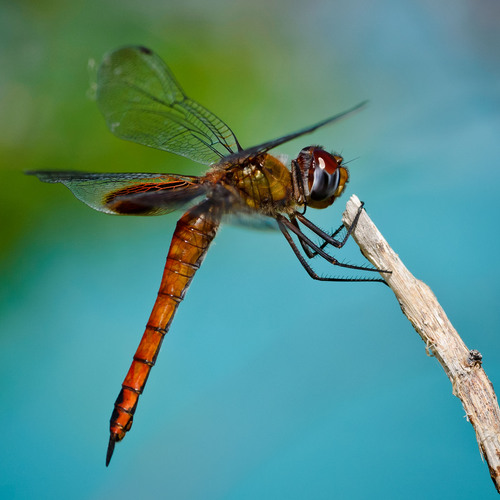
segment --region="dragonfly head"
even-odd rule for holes
[[[318,146],[310,146],[301,150],[297,159],[292,162],[293,177],[296,189],[300,194],[300,201],[313,208],[325,208],[331,205],[342,193],[349,177],[347,169],[342,164],[343,160],[342,156],[335,154],[330,154]]]

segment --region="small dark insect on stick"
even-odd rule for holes
[[[461,400],[468,419],[474,428],[481,453],[487,462],[491,476],[496,488],[500,493],[500,411],[493,387],[482,367],[482,357],[478,350],[469,350],[453,327],[434,295],[428,286],[414,277],[391,248],[366,213],[362,212],[352,236],[363,253],[370,262],[379,269],[390,270],[391,274],[385,273],[381,274],[394,293],[402,310],[426,345],[426,350],[436,357],[452,383],[453,394]],[[344,225],[349,226],[356,214],[360,205],[359,200],[354,194],[347,204],[343,217]]]

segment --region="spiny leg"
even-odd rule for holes
[[[288,231],[286,226],[281,219],[278,219],[278,223],[279,227],[299,261],[311,278],[318,281],[341,282],[356,282],[369,281],[386,283],[384,280],[377,278],[340,278],[319,276],[311,267],[304,258]],[[351,268],[376,271],[377,269],[363,268],[352,266],[346,266]],[[292,224],[287,219],[283,219],[290,224]]]
[[[309,259],[315,258],[318,254],[317,252],[313,251],[301,240],[299,240],[300,243],[304,252]],[[289,217],[291,221],[300,231],[300,227],[296,215],[300,214],[296,214]],[[330,238],[334,238],[341,230],[345,229],[345,225],[341,225],[335,232],[330,235],[329,234]],[[319,247],[320,249],[324,250],[325,247],[331,243],[325,240]]]
[[[324,251],[310,239],[297,228],[293,223],[283,216],[279,215],[277,219],[279,223],[285,227],[290,230],[301,240],[321,257],[330,263],[337,266],[356,270],[367,271],[372,271],[379,272],[379,269],[372,268],[365,266],[359,266],[348,264],[343,263],[339,261]]]
[[[294,222],[297,228],[300,229],[296,219],[318,236],[324,241],[319,247],[322,250],[329,244],[337,248],[342,248],[346,243],[353,230],[355,229],[364,206],[364,202],[361,202],[356,215],[351,226],[347,230],[343,240],[339,241],[334,237],[346,226],[342,225],[331,235],[325,232],[306,218],[303,214],[296,212],[291,218],[292,222]],[[311,258],[319,254],[317,252],[311,252],[309,248],[307,252],[303,244],[301,243],[308,257]]]

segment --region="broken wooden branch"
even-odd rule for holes
[[[354,239],[367,259],[378,269],[390,270],[391,274],[381,273],[382,277],[393,291],[402,310],[426,345],[426,349],[439,361],[451,382],[453,394],[461,400],[468,419],[474,428],[481,452],[488,465],[491,477],[498,492],[500,492],[500,411],[493,387],[482,367],[482,355],[477,351],[468,349],[447,317],[430,288],[411,274],[383,237],[364,210],[353,233]],[[359,199],[354,194],[347,204],[343,217],[344,224],[349,227],[357,213],[360,205]]]

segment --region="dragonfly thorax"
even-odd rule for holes
[[[292,193],[292,182],[289,169],[278,159],[268,153],[243,159],[240,164],[222,164],[214,166],[204,177],[202,182],[212,187],[211,197],[218,200],[225,198],[225,210],[236,212],[255,212],[261,215],[274,217],[278,213],[287,212],[294,204]]]
[[[310,146],[301,150],[297,159],[292,162],[292,168],[294,184],[294,191],[299,193],[299,202],[303,203],[313,208],[325,208],[331,205],[342,193],[346,183],[348,182],[348,171],[342,164],[343,160],[342,156],[335,154],[330,154],[318,146]]]

